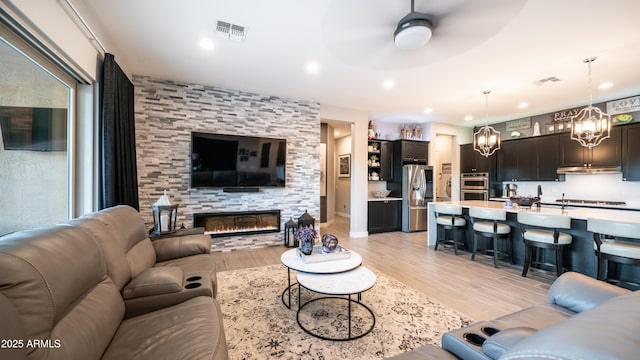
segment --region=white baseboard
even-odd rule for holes
[[[350,218],[350,213],[344,213],[336,211],[335,213],[334,211],[334,214],[342,217],[349,218]]]
[[[357,232],[350,232],[349,235],[352,238],[357,238],[366,237],[368,236],[368,232],[366,231],[359,231]]]

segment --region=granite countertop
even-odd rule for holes
[[[504,209],[508,212],[517,213],[521,211],[532,212],[536,212],[541,214],[556,215],[569,215],[572,219],[583,220],[590,218],[613,221],[636,223],[640,223],[640,217],[637,212],[618,209],[590,208],[586,207],[569,206],[563,209],[557,204],[553,206],[544,204],[539,208],[535,206],[531,208],[522,208],[515,205],[507,208],[503,202],[493,201],[450,201],[448,202],[438,202],[441,203],[459,205],[466,208],[472,207],[476,207],[500,209]]]
[[[401,201],[402,199],[403,198],[393,197],[387,197],[381,198],[369,197],[368,201]]]

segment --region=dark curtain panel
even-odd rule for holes
[[[136,158],[134,111],[134,86],[115,61],[114,56],[107,53],[104,60],[100,96],[101,115],[100,128],[100,158],[101,162],[100,187],[100,209],[118,205],[129,205],[138,210],[139,206]]]

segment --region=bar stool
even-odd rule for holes
[[[474,232],[473,248],[471,258],[473,262],[477,251],[478,239],[480,237],[488,239],[492,239],[492,250],[484,249],[484,253],[493,253],[494,268],[498,268],[498,261],[499,257],[508,257],[514,264],[513,255],[513,247],[511,243],[511,226],[498,221],[506,221],[506,210],[501,209],[481,208],[469,208],[469,215]],[[498,250],[498,240],[505,240],[507,251],[506,253]],[[476,219],[487,220],[491,221],[476,221]]]
[[[597,279],[609,282],[632,285],[635,288],[640,288],[640,284],[629,281],[620,280],[617,274],[617,264],[640,265],[640,242],[634,242],[630,239],[640,239],[640,224],[596,219],[589,218],[587,221],[587,230],[594,233],[594,248],[597,259]]]
[[[466,221],[462,214],[462,207],[448,204],[434,204],[434,209],[436,218],[437,232],[435,248],[436,252],[440,243],[453,246],[454,254],[458,255],[458,244],[462,244],[465,248],[464,233]],[[447,239],[446,235],[447,231],[453,232],[452,239]],[[460,239],[460,233],[462,236]]]
[[[555,266],[557,275],[561,275],[563,271],[563,249],[572,243],[572,236],[565,233],[559,232],[559,229],[570,229],[571,225],[571,217],[564,215],[547,215],[529,212],[518,212],[517,219],[520,224],[525,245],[525,259],[522,273],[522,277],[526,277],[530,265],[534,264],[550,266]],[[546,263],[542,261],[535,261],[534,251],[537,249],[551,249],[556,251],[556,264]],[[554,231],[538,229],[540,228],[552,228]],[[528,228],[525,226],[532,226],[538,228]]]

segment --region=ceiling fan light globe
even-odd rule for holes
[[[412,50],[420,48],[426,45],[430,40],[432,36],[432,27],[430,22],[423,19],[414,20],[399,24],[394,34],[394,40],[397,47],[403,50]]]

